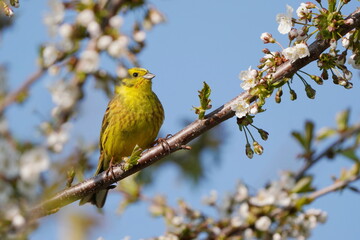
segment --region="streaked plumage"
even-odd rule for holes
[[[115,86],[115,95],[109,103],[103,119],[100,136],[100,156],[98,166],[95,175],[108,169],[111,161],[114,163],[120,162],[122,157],[129,156],[136,145],[144,149],[149,148],[154,141],[164,120],[164,111],[162,105],[156,95],[152,90],[152,79],[155,75],[151,74],[146,69],[140,68],[133,68],[128,71],[130,77],[122,80],[119,86]],[[108,190],[105,189],[81,199],[80,205],[90,202],[100,208],[104,205]]]

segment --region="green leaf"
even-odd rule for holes
[[[301,210],[304,205],[307,205],[311,203],[312,201],[313,200],[307,197],[302,197],[298,199],[297,199],[294,205],[295,205],[295,207],[299,210]]]
[[[340,151],[339,152],[339,153],[348,158],[356,162],[360,162],[360,160],[358,156],[356,155],[356,151],[352,148],[346,148],[348,149],[343,149]]]
[[[348,108],[347,110],[345,110],[337,114],[336,119],[337,124],[338,128],[339,131],[343,131],[347,130],[348,126],[349,117],[350,111]]]
[[[336,134],[336,130],[329,128],[323,128],[319,130],[316,137],[316,140],[319,141],[323,140],[332,136],[335,134]]]
[[[211,108],[211,101],[209,98],[211,93],[211,89],[207,83],[205,82],[203,82],[203,87],[201,91],[197,91],[199,92],[200,106],[198,107],[193,107],[194,110],[197,115],[198,113],[199,119],[204,119],[205,113],[205,111]]]
[[[126,171],[133,167],[133,166],[137,164],[137,163],[140,158],[140,153],[141,155],[142,150],[137,144],[134,148],[130,157],[126,158],[124,166],[124,170]]]
[[[311,147],[313,139],[314,131],[314,125],[312,122],[308,121],[305,124],[305,130],[304,134],[299,133],[301,132],[294,131],[292,132],[292,136],[297,140],[304,149],[306,153],[307,154],[311,153]]]
[[[291,192],[296,193],[302,193],[309,192],[314,190],[311,185],[313,180],[313,177],[311,176],[305,176],[299,180],[291,191]]]
[[[301,146],[305,148],[305,140],[301,134],[302,133],[296,132],[298,131],[294,131],[291,133],[294,138],[299,142]]]
[[[313,139],[314,127],[314,123],[309,121],[308,120],[305,124],[305,150],[306,148],[307,152],[310,152],[311,150],[311,146]]]

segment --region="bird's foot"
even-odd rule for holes
[[[155,145],[156,144],[160,144],[163,148],[163,149],[169,153],[171,152],[171,148],[168,142],[166,141],[174,135],[170,134],[167,134],[165,138],[159,138],[155,140],[153,144]]]
[[[106,170],[106,174],[107,176],[111,174],[112,177],[115,181],[116,176],[115,178],[115,174],[113,170],[113,169],[116,164],[114,162],[114,157],[112,157],[109,164],[109,168]]]

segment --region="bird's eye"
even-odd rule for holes
[[[133,77],[138,77],[138,73],[133,73]]]

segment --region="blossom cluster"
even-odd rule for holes
[[[265,188],[261,189],[254,195],[250,194],[249,188],[241,182],[236,186],[236,191],[226,197],[220,202],[216,190],[211,191],[210,195],[204,198],[203,202],[212,208],[216,209],[221,217],[220,219],[208,216],[198,210],[191,208],[188,204],[181,200],[178,204],[179,209],[175,209],[168,206],[164,197],[157,196],[153,199],[150,208],[150,212],[155,216],[161,216],[165,218],[168,226],[165,234],[159,237],[151,239],[161,240],[166,239],[182,239],[187,237],[191,238],[206,237],[216,239],[272,239],[277,240],[293,238],[298,239],[306,239],[310,236],[313,229],[320,223],[326,222],[327,216],[326,212],[316,209],[307,208],[303,206],[299,208],[294,207],[299,200],[305,196],[295,191],[299,183],[290,172],[282,172],[279,180],[270,182]]]
[[[307,75],[318,84],[323,84],[323,80],[327,80],[331,74],[334,83],[349,89],[353,86],[350,81],[352,77],[352,73],[345,64],[346,58],[349,65],[356,69],[360,69],[360,33],[358,29],[353,29],[340,39],[337,27],[343,22],[345,17],[341,15],[341,8],[348,2],[342,1],[331,11],[329,10],[310,2],[302,3],[296,10],[296,18],[294,18],[294,9],[288,5],[286,7],[286,13],[277,14],[276,19],[279,25],[277,30],[282,34],[288,34],[289,47],[285,48],[269,33],[262,33],[260,37],[264,44],[277,44],[283,49],[280,51],[271,51],[267,48],[263,49],[264,57],[260,59],[260,63],[257,70],[250,67],[247,71],[241,71],[239,77],[242,82],[240,85],[242,89],[249,92],[251,96],[255,96],[258,98],[257,107],[261,107],[265,103],[265,99],[271,95],[274,88],[280,88],[275,97],[276,102],[280,103],[282,92],[281,85],[278,87],[273,85],[272,74],[276,72],[279,66],[288,61],[292,63],[296,61],[310,56],[310,51],[308,45],[313,36],[329,41],[330,45],[329,51],[320,55],[317,64],[322,74],[318,76],[300,71],[294,74],[293,79],[296,75],[303,82],[307,96],[313,100],[316,92],[301,74]],[[235,101],[231,107],[237,117],[242,118],[248,115],[252,115],[260,111],[255,111],[248,98]],[[290,79],[283,79],[283,82],[288,84],[291,100],[295,100],[297,96],[295,92],[291,87],[291,83]],[[336,41],[341,40],[343,50],[340,50]],[[296,25],[301,26],[296,29]]]

